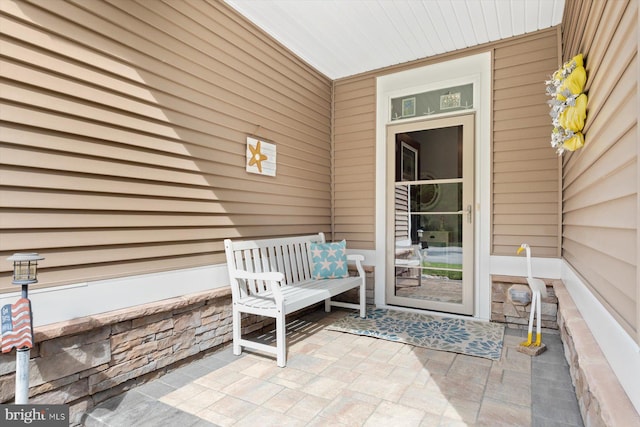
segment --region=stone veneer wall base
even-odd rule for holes
[[[627,395],[623,389],[581,314],[562,281],[554,281],[555,294],[558,300],[558,322],[565,355],[570,367],[570,371],[584,423],[588,427],[616,427],[640,426],[640,416],[636,411]]]
[[[70,425],[81,425],[83,414],[98,403],[148,381],[159,377],[184,364],[204,356],[232,340],[231,293],[229,287],[184,296],[36,328],[34,332],[35,344],[30,353],[29,404],[69,404]],[[15,388],[15,349],[11,353],[0,354],[0,403],[13,403]],[[243,320],[243,334],[268,326],[273,320],[247,315]],[[33,314],[37,317],[37,306]]]

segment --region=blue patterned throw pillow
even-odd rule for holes
[[[313,268],[312,275],[314,279],[328,279],[349,277],[346,254],[346,240],[339,241],[341,242],[327,243],[311,243],[310,248],[313,264]]]

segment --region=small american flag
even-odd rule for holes
[[[33,344],[31,310],[31,304],[29,299],[25,298],[20,298],[13,304],[5,304],[0,310],[1,332],[2,343],[1,348],[2,353],[6,353],[11,351],[13,347],[20,348],[32,348]]]

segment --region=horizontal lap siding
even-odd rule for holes
[[[564,21],[570,23],[563,36],[565,46],[564,61],[580,52],[584,54],[587,74],[587,92],[589,99],[585,129],[585,146],[577,152],[565,154],[563,169],[563,256],[579,273],[596,296],[629,334],[639,343],[640,338],[638,298],[640,294],[640,284],[638,278],[638,148],[639,144],[638,117],[638,1],[603,2],[575,1],[568,4]]]
[[[44,286],[224,262],[223,238],[266,237],[330,231],[330,123],[331,83],[221,2],[191,1],[6,1],[0,2],[1,57],[0,102],[0,258],[18,251],[38,251],[45,257],[39,283]],[[277,177],[270,177],[245,172],[246,137],[253,134],[277,143]],[[15,290],[10,283],[10,263],[0,263],[0,290]]]
[[[556,31],[547,31],[538,35],[504,47],[496,47],[494,53],[492,183],[492,253],[496,255],[514,255],[520,244],[526,242],[532,246],[534,255],[540,257],[556,257],[560,255],[560,212],[559,161],[555,152],[550,146],[551,122],[544,82],[557,67],[559,62],[558,35]]]
[[[376,104],[375,87],[375,78],[371,77],[347,82],[336,82],[334,90],[334,231],[336,240],[346,239],[350,248],[375,249],[375,179],[376,175],[375,144],[375,108]]]

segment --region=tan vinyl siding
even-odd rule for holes
[[[373,249],[375,245],[375,162],[375,110],[376,102],[374,77],[344,85],[340,82],[335,83],[334,116],[334,229],[336,240],[346,239],[350,248]]]
[[[2,58],[0,88],[2,129],[0,135],[0,258],[19,251],[36,251],[46,257],[39,283],[43,286],[224,262],[222,239],[229,237],[269,237],[331,230],[330,143],[331,81],[311,68],[221,2],[175,1],[5,1],[1,2],[0,22]],[[262,176],[245,172],[246,135],[256,135],[277,145],[277,177]],[[0,291],[11,290],[8,262],[0,263]]]
[[[371,106],[375,105],[375,77],[494,49],[493,108],[492,221],[492,253],[498,255],[514,255],[516,249],[524,240],[536,248],[536,256],[560,256],[560,198],[559,173],[560,163],[549,143],[551,128],[544,82],[559,65],[559,30],[554,28],[441,56],[339,80],[335,84],[335,183],[358,183],[357,187],[336,196],[335,211],[335,225],[339,237],[349,238],[350,220],[356,215],[361,216],[368,226],[371,220],[371,231],[360,237],[364,248],[373,249],[375,237],[373,228],[375,212],[374,202],[375,184],[375,138],[376,112]],[[366,156],[370,168],[361,165],[359,156]]]
[[[587,75],[587,91],[589,99],[585,132],[585,146],[577,152],[565,154],[563,168],[563,257],[580,275],[586,284],[620,324],[636,341],[640,343],[639,312],[638,249],[639,245],[638,224],[638,78],[638,1],[597,2],[572,1],[567,3],[563,20],[566,24],[563,36],[565,61],[578,53],[584,53]]]
[[[559,172],[559,160],[550,145],[551,122],[544,82],[558,66],[558,34],[549,30],[543,34],[504,47],[496,46],[494,52],[492,183],[492,253],[496,255],[514,255],[517,248],[522,243],[529,243],[534,248],[534,255],[540,257],[559,257],[560,189],[558,184]]]

